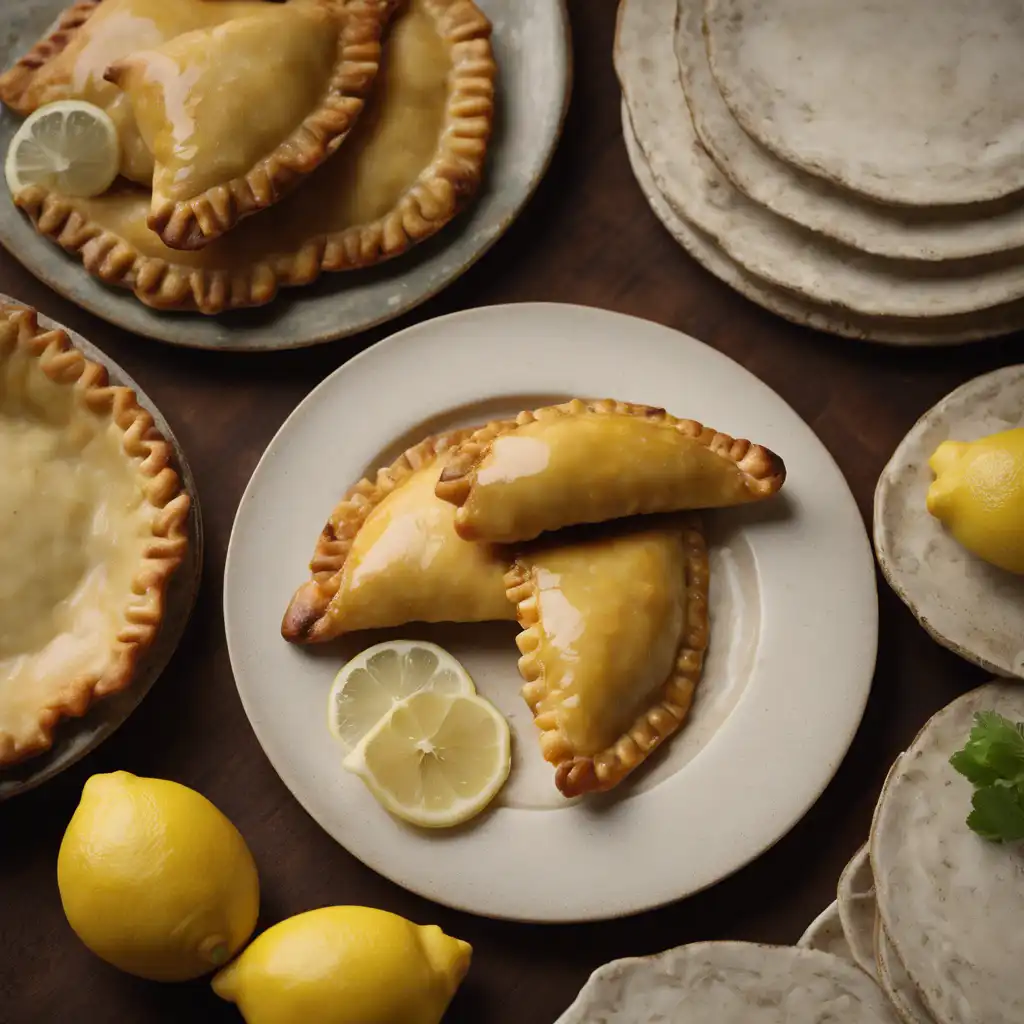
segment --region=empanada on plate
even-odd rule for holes
[[[515,619],[515,611],[506,598],[504,576],[509,560],[488,545],[465,542],[454,533],[454,508],[436,497],[434,487],[450,447],[472,433],[464,430],[429,438],[404,453],[396,462],[350,488],[333,512],[320,537],[310,566],[313,578],[297,590],[284,617],[281,634],[292,643],[322,642],[355,630],[390,627],[410,622],[468,622]]]
[[[783,460],[762,446],[722,434],[695,421],[677,419],[661,409],[609,400],[587,401],[576,399],[564,404],[521,413],[514,422],[488,424],[456,449],[441,476],[435,493],[458,507],[454,526],[462,538],[500,543],[528,541],[545,532],[576,524],[599,522],[638,514],[731,506],[761,500],[777,493],[786,478]]]
[[[613,788],[685,721],[701,672],[709,635],[708,606],[709,567],[703,529],[697,516],[691,515],[630,520],[580,529],[543,539],[519,553],[505,580],[523,632],[517,637],[524,698],[536,717],[543,757],[556,766],[555,783],[566,797]]]
[[[146,224],[174,249],[199,249],[234,226],[241,219],[274,204],[328,158],[340,146],[361,112],[380,65],[382,34],[395,0],[293,0],[283,4],[263,3],[261,11],[176,36],[155,49],[138,51],[108,67],[104,77],[125,92],[141,136],[154,158],[152,199]]]
[[[30,217],[38,231],[81,260],[86,270],[107,284],[131,289],[142,303],[165,311],[199,311],[209,315],[270,302],[281,288],[307,285],[324,273],[363,268],[400,255],[449,223],[474,195],[482,179],[493,119],[496,69],[490,40],[492,24],[470,0],[402,0],[384,38],[382,64],[362,114],[338,151],[279,201],[197,250],[171,249],[148,225],[153,200],[149,191],[119,181],[105,194],[89,199],[69,197],[35,184],[19,192],[14,202]],[[107,3],[196,4],[209,10],[232,6],[237,0],[102,0]]]
[[[148,186],[153,174],[153,157],[137,130],[128,100],[118,87],[103,77],[110,64],[138,50],[155,47],[183,33],[265,10],[264,0],[84,0],[64,10],[55,28],[0,77],[0,100],[17,114],[26,115],[43,105],[60,100],[75,99],[89,101],[107,111],[118,129],[122,150],[121,173],[131,180]]]

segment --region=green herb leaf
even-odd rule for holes
[[[975,787],[972,803],[973,809],[967,820],[968,826],[982,837],[995,842],[1024,840],[1024,723],[1013,723],[997,713],[987,711],[976,714],[970,735],[964,747],[950,758],[950,763],[955,770],[967,778]]]

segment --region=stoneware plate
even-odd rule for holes
[[[480,258],[511,224],[543,177],[559,137],[570,94],[572,69],[568,19],[563,0],[478,0],[494,25],[493,43],[500,73],[497,119],[483,188],[469,209],[436,237],[403,256],[372,270],[325,275],[311,287],[284,290],[269,306],[211,318],[196,314],[159,313],[144,306],[133,295],[101,284],[53,243],[38,235],[28,220],[13,205],[7,189],[0,184],[0,243],[41,280],[80,306],[128,331],[184,346],[242,351],[297,348],[348,336],[401,315],[446,287]],[[4,31],[0,36],[0,69],[9,66],[45,32],[66,3],[61,0],[22,0],[4,13]],[[0,105],[0,154],[5,152],[20,121]]]
[[[904,1024],[936,1024],[928,1010],[920,993],[907,973],[906,968],[899,959],[880,921],[876,919],[875,934],[876,966],[879,983],[886,993]]]
[[[772,213],[737,190],[700,145],[686,101],[673,42],[676,0],[622,0],[613,55],[635,132],[661,193],[678,212],[716,241],[734,261],[762,280],[816,302],[833,306],[841,313],[918,319],[926,329],[932,320],[995,309],[1024,298],[1024,265],[1008,256],[938,264],[870,256],[826,239]]]
[[[873,976],[876,970],[874,937],[877,912],[873,879],[868,848],[866,843],[853,857],[841,875],[837,888],[837,906],[843,929],[854,961],[864,970]]]
[[[151,413],[160,432],[175,448],[175,466],[191,498],[189,522],[189,548],[184,560],[172,578],[168,593],[166,616],[155,642],[142,660],[132,685],[124,691],[93,704],[82,719],[65,719],[57,728],[54,745],[50,750],[19,765],[0,770],[0,802],[42,784],[79,761],[113,733],[139,705],[168,664],[182,637],[198,593],[203,559],[203,535],[200,505],[194,479],[184,454],[166,420],[134,380],[107,356],[75,332],[39,313],[39,323],[46,328],[63,330],[86,356],[107,369],[112,383],[128,386],[135,391],[140,405]],[[0,302],[20,303],[18,299],[0,294]]]
[[[1024,365],[1003,368],[975,379],[957,389],[924,414],[900,444],[878,480],[874,502],[874,546],[885,579],[935,640],[964,658],[996,674],[1024,678],[1024,579],[985,563],[964,549],[925,508],[926,491],[934,478],[927,462],[940,443],[948,439],[967,441],[1024,425]]]
[[[482,914],[529,921],[572,921],[613,917],[659,905],[706,887],[747,863],[780,838],[820,796],[851,743],[870,689],[877,639],[877,604],[870,548],[854,501],[839,470],[814,434],[778,396],[734,362],[694,339],[646,321],[579,306],[521,304],[477,309],[423,323],[391,337],[343,365],[304,400],[271,442],[242,498],[229,545],[225,583],[225,621],[230,657],[241,698],[260,743],[283,780],[313,817],[350,852],[387,877],[433,900]],[[403,826],[385,813],[358,779],[341,769],[342,752],[326,727],[326,698],[343,659],[383,637],[364,633],[316,651],[289,646],[280,636],[281,618],[295,587],[305,580],[310,555],[328,514],[348,485],[433,431],[501,417],[576,395],[654,404],[765,444],[785,458],[789,477],[777,502],[710,515],[712,637],[707,666],[690,723],[640,772],[604,798],[568,802],[555,790],[552,769],[541,759],[533,720],[520,696],[514,624],[402,628],[384,635],[431,639],[452,651],[511,722],[514,751],[511,777],[492,810],[455,832],[429,833]],[[424,386],[423,367],[435,368],[429,387]]]
[[[895,3],[861,0],[707,0],[705,21],[711,65],[723,97],[742,127],[786,162],[878,200],[920,207],[975,202],[1006,196],[1024,187],[1024,162],[1020,157],[1024,135],[1024,66],[1020,59],[1024,28],[1019,5],[1011,0],[906,0]]]
[[[797,324],[860,340],[903,346],[951,345],[976,340],[1024,327],[1024,303],[988,313],[923,321],[893,318],[862,316],[823,305],[762,281],[738,264],[709,236],[683,218],[666,200],[660,191],[633,131],[627,104],[622,103],[622,117],[624,138],[633,173],[653,212],[666,229],[693,258],[718,278],[755,303]]]
[[[927,722],[886,780],[872,823],[870,849],[881,923],[896,955],[935,1020],[944,1024],[1017,1024],[1024,1019],[1024,988],[1021,984],[1019,950],[1011,938],[1024,911],[1020,844],[986,842],[965,823],[972,807],[973,785],[950,765],[949,758],[967,742],[977,713],[992,710],[1015,722],[1024,721],[1024,688],[1004,680],[985,685],[956,699]]]
[[[837,903],[833,901],[811,924],[798,941],[797,945],[803,948],[814,949],[824,952],[855,962],[845,936],[839,915]]]
[[[652,957],[622,959],[605,965],[594,972],[570,1008],[555,1024],[683,1024],[837,1024],[900,1024],[878,986],[853,963],[825,952],[799,947],[778,947],[736,942],[713,942],[688,945]]]
[[[697,134],[714,161],[740,191],[782,217],[862,251],[888,257],[934,261],[966,258],[1024,246],[1024,204],[1014,200],[939,209],[912,209],[873,202],[787,164],[745,132],[726,105],[711,71],[703,30],[704,0],[680,0],[675,42],[680,74]]]

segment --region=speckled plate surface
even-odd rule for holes
[[[621,0],[613,57],[637,137],[661,193],[675,210],[713,239],[733,260],[761,280],[815,302],[834,307],[841,315],[851,312],[867,316],[918,319],[926,329],[934,319],[992,310],[1024,298],[1024,264],[1006,257],[935,264],[870,256],[826,239],[772,213],[737,190],[700,146],[683,90],[673,39],[677,0]]]
[[[108,357],[80,335],[40,313],[37,318],[45,328],[65,330],[74,344],[90,359],[106,367],[112,383],[128,386],[135,391],[139,404],[151,413],[160,432],[174,446],[175,458],[174,467],[181,477],[192,501],[189,519],[189,547],[183,563],[174,574],[169,587],[164,620],[155,642],[141,661],[132,684],[122,692],[94,703],[81,719],[65,719],[56,729],[54,746],[48,751],[17,766],[0,770],[0,802],[41,785],[83,758],[113,733],[139,705],[168,664],[181,639],[198,594],[203,563],[203,535],[200,505],[194,479],[185,456],[168,423],[136,382]],[[22,300],[0,294],[0,302],[18,303]]]
[[[900,1024],[877,984],[853,963],[826,952],[798,947],[777,947],[735,942],[710,942],[684,946],[652,957],[623,959],[604,965],[592,974],[579,996],[555,1024],[651,1024],[684,1021],[688,1024],[857,1024]]]
[[[916,987],[896,953],[880,921],[876,919],[875,942],[877,975],[880,983],[904,1024],[936,1024],[927,1008],[920,992]]]
[[[129,331],[178,345],[237,351],[252,351],[297,348],[349,336],[406,313],[450,284],[488,250],[511,224],[542,179],[557,143],[570,96],[572,67],[568,17],[563,0],[477,0],[494,25],[493,45],[499,68],[497,120],[484,183],[472,206],[435,237],[402,257],[371,270],[326,275],[309,287],[284,290],[269,306],[210,318],[194,313],[160,313],[146,307],[130,293],[101,284],[55,244],[37,234],[28,219],[15,208],[5,187],[0,186],[0,243],[41,280],[83,308]],[[58,0],[21,0],[6,5],[0,37],[0,69],[9,66],[41,36],[67,4]],[[20,120],[0,106],[0,152],[5,153]]]
[[[706,0],[705,25],[711,65],[721,93],[743,128],[787,163],[882,201],[918,207],[977,202],[1008,195],[1024,188],[1024,107],[1022,103],[1024,23],[1016,0],[804,0]]]
[[[999,844],[986,841],[969,829],[966,820],[972,805],[973,786],[949,764],[949,758],[967,742],[976,712],[992,710],[1014,721],[1024,720],[1024,687],[1003,681],[990,683],[954,700],[926,723],[886,781],[872,823],[870,849],[879,914],[893,949],[935,1020],[944,1024],[1017,1024],[1024,1020],[1024,987],[1021,983],[1020,950],[1015,938],[1024,912],[1024,887],[1020,886],[1024,862],[1020,844]]]
[[[819,950],[854,962],[851,950],[847,941],[839,915],[837,902],[833,901],[809,926],[796,944],[803,948]]]
[[[966,258],[1024,246],[1024,204],[1017,201],[918,210],[872,202],[836,185],[802,171],[781,160],[744,131],[723,99],[711,70],[703,30],[704,0],[680,0],[675,42],[677,59],[687,100],[699,138],[716,163],[740,191],[781,216],[814,231],[867,252],[887,257],[935,261]]]
[[[856,853],[842,873],[837,888],[837,906],[843,929],[854,960],[862,969],[874,976],[876,971],[874,939],[877,910],[868,848],[866,844]]]
[[[893,318],[859,316],[814,302],[761,280],[737,263],[709,236],[683,218],[666,200],[660,191],[633,131],[627,103],[623,102],[621,112],[625,144],[634,174],[652,210],[666,229],[687,252],[710,272],[750,300],[797,324],[859,340],[903,346],[951,345],[980,339],[1024,328],[1024,303],[981,314],[921,321]]]
[[[878,480],[874,503],[874,546],[884,577],[934,639],[964,658],[996,674],[1024,678],[1024,579],[985,563],[964,549],[925,508],[926,493],[933,477],[927,461],[941,442],[950,439],[968,441],[1024,424],[1024,364],[998,370],[964,384],[923,415],[900,444]]]

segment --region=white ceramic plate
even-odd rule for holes
[[[0,802],[35,788],[67,769],[91,752],[118,729],[139,705],[167,666],[183,635],[198,594],[203,562],[203,530],[198,493],[185,455],[166,420],[138,384],[111,359],[77,333],[39,313],[38,320],[43,327],[66,331],[74,345],[90,359],[106,368],[112,382],[130,387],[135,391],[140,405],[150,412],[159,431],[174,447],[175,465],[191,498],[189,521],[189,547],[183,563],[174,574],[169,585],[165,617],[156,640],[141,662],[132,685],[122,692],[96,702],[82,718],[62,720],[55,733],[51,749],[19,765],[0,770]],[[21,303],[18,299],[0,293],[0,302]]]
[[[225,583],[225,620],[230,657],[241,698],[259,740],[283,780],[317,821],[353,854],[393,881],[439,902],[486,915],[532,921],[574,921],[618,916],[659,905],[708,886],[741,867],[779,839],[810,808],[835,772],[857,729],[870,688],[877,642],[877,604],[870,548],[853,498],[835,463],[811,431],[777,395],[731,360],[691,338],[650,322],[587,308],[549,304],[524,304],[477,309],[427,322],[393,336],[346,363],[308,396],[272,440],[240,503],[229,547]],[[513,773],[494,810],[458,831],[427,834],[397,823],[380,808],[358,779],[342,771],[342,752],[326,729],[327,690],[344,657],[381,638],[379,631],[318,651],[294,648],[280,639],[280,620],[294,588],[303,581],[316,539],[333,505],[350,483],[434,429],[477,422],[572,396],[604,396],[657,405],[762,443],[783,455],[790,475],[782,495],[771,504],[708,516],[712,547],[712,637],[707,669],[690,723],[644,770],[606,798],[567,803],[554,788],[552,770],[541,759],[531,718],[519,695],[514,624],[403,628],[390,633],[439,641],[465,663],[481,691],[508,716],[514,735]]]
[[[998,675],[1024,678],[1024,579],[990,565],[965,550],[926,509],[926,494],[934,477],[927,462],[940,443],[948,439],[967,441],[1024,425],[1024,364],[996,370],[962,385],[922,416],[901,442],[879,478],[874,499],[874,543],[880,567],[888,583],[935,640],[962,657]]]

